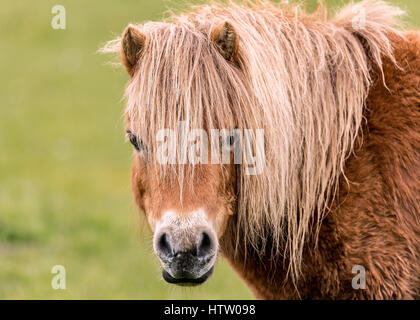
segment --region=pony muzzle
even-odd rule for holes
[[[169,225],[157,229],[154,238],[154,248],[163,268],[162,275],[165,281],[169,283],[181,285],[196,285],[205,282],[212,274],[214,265],[217,258],[218,243],[216,235],[211,227],[200,225],[194,225],[190,219],[174,221]]]

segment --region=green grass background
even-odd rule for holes
[[[145,0],[115,1],[106,0],[84,1],[80,0],[40,1],[15,0],[2,2],[0,13],[0,299],[7,299],[230,299],[253,298],[250,292],[223,259],[219,259],[214,276],[203,286],[191,289],[169,286],[161,279],[159,265],[152,253],[151,237],[147,227],[142,227],[141,219],[133,203],[129,183],[129,170],[131,162],[131,146],[124,143],[123,122],[121,116],[124,106],[122,96],[127,77],[123,70],[106,66],[111,57],[97,55],[96,51],[103,43],[121,32],[129,22],[143,22],[147,20],[159,20],[168,8],[183,8],[179,1]],[[51,29],[52,7],[58,3],[66,7],[67,30],[55,30]],[[420,26],[420,0],[401,0],[397,2],[409,11],[408,23],[412,26]],[[64,265],[67,272],[67,290],[53,290],[51,268],[55,265]],[[308,8],[313,8],[316,1],[308,1]],[[341,3],[329,1],[329,5]]]

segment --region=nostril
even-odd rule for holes
[[[160,237],[158,241],[158,249],[160,253],[166,256],[168,256],[172,255],[172,251],[171,247],[167,238],[167,234],[165,233],[163,233]]]
[[[200,257],[204,257],[211,253],[212,249],[212,242],[210,236],[205,232],[203,232],[201,236],[201,237],[198,248],[198,256]]]

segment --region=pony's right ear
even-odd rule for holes
[[[124,30],[121,42],[121,49],[122,61],[128,73],[132,76],[134,72],[135,66],[136,66],[142,51],[144,47],[146,37],[140,32],[138,28],[133,25],[130,25]]]

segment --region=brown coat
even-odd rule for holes
[[[227,235],[221,249],[232,265],[251,288],[258,298],[275,299],[420,299],[420,33],[406,33],[408,41],[394,40],[395,56],[401,70],[385,59],[383,67],[387,88],[383,85],[382,76],[378,73],[369,94],[364,112],[366,120],[363,130],[359,136],[359,145],[347,162],[345,172],[350,183],[341,178],[339,191],[332,210],[323,221],[317,247],[310,241],[306,244],[302,266],[302,275],[295,285],[286,274],[285,263],[280,258],[272,269],[267,268],[266,260],[274,258],[267,253],[264,259],[260,259],[255,249],[249,246],[246,259],[241,253],[234,255],[234,248]],[[352,267],[362,265],[366,271],[366,289],[353,289],[352,280],[358,273],[352,273]],[[235,233],[236,224],[232,216],[226,235]]]

